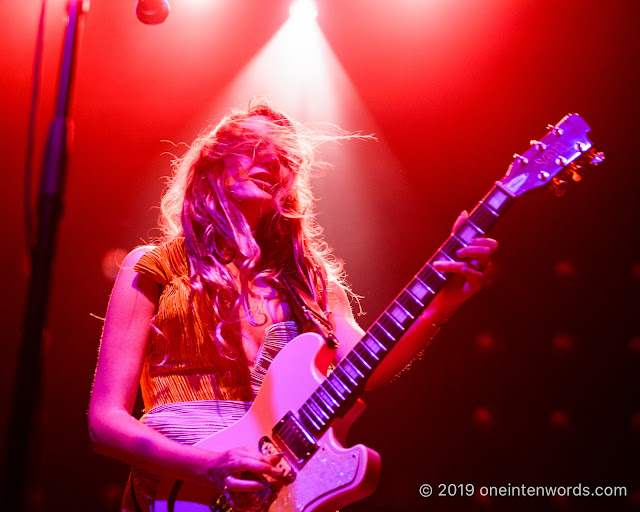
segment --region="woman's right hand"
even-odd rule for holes
[[[215,486],[219,493],[225,496],[233,508],[240,511],[260,510],[262,504],[259,496],[264,493],[270,488],[275,491],[284,483],[283,476],[283,470],[277,467],[282,458],[282,454],[267,456],[260,453],[257,449],[245,446],[235,448],[216,454],[212,459],[212,465],[208,471],[208,480]]]

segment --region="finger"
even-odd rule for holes
[[[468,212],[465,210],[463,210],[458,217],[454,223],[453,230],[452,228],[452,233],[457,231],[458,229],[462,227],[463,223],[467,220],[468,216]]]
[[[495,251],[491,247],[485,246],[473,246],[469,245],[471,246],[464,247],[458,250],[456,253],[458,256],[465,255],[471,256],[480,255],[492,255]]]
[[[483,271],[473,267],[469,262],[463,261],[459,262],[455,261],[437,261],[433,263],[433,267],[440,272],[444,272],[464,275],[466,279],[476,277],[479,279],[483,279],[484,275]]]
[[[228,474],[222,481],[222,486],[226,489],[238,492],[247,491],[254,491],[262,489],[269,484],[266,477],[271,475],[270,469],[274,466],[266,465],[262,466],[251,464],[244,464],[231,468],[227,468]]]
[[[237,448],[235,456],[230,462],[230,466],[233,473],[238,473],[244,471],[255,471],[261,473],[269,470],[274,464],[272,461],[274,455],[268,456],[264,454],[252,447],[245,446]],[[274,454],[278,456],[283,454]]]
[[[282,458],[282,454],[276,454],[269,457],[262,456],[260,460],[254,459],[245,459],[242,464],[233,469],[234,473],[245,471],[254,472],[263,475],[267,475],[277,479],[282,479],[285,470],[276,466]]]
[[[468,247],[460,249],[456,251],[456,255],[460,258],[468,261],[471,260],[477,260],[487,264],[494,252],[494,250],[488,247],[481,246],[479,247]]]
[[[254,492],[263,490],[269,486],[268,482],[250,479],[245,479],[230,475],[225,478],[225,490],[229,492],[233,492],[237,493],[242,492]]]
[[[499,248],[499,243],[495,239],[483,237],[477,237],[479,238],[474,238],[469,242],[468,246],[484,246],[489,247],[495,250]]]
[[[458,250],[467,252],[472,251],[478,251],[481,253],[492,254],[496,252],[499,248],[499,244],[496,240],[488,238],[477,238],[471,240],[467,245]]]

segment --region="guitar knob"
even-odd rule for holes
[[[552,181],[553,190],[556,196],[560,197],[564,195],[566,192],[567,185],[565,181],[560,179],[554,178],[553,183]]]
[[[559,128],[554,125],[549,124],[548,126],[547,124],[547,129],[551,131],[552,134],[559,137],[563,135],[564,131],[560,128]]]
[[[516,154],[513,155],[514,160],[517,160],[520,165],[523,166],[527,164],[528,163],[528,159],[525,157],[516,153]]]

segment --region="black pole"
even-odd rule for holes
[[[24,319],[23,335],[16,372],[15,387],[7,441],[4,477],[3,507],[9,505],[6,510],[26,510],[26,485],[30,460],[40,463],[41,430],[41,405],[43,339],[50,288],[51,272],[55,251],[58,228],[62,214],[70,127],[69,109],[77,42],[81,16],[89,5],[82,0],[68,0],[68,22],[65,35],[54,119],[50,125],[42,166],[38,206],[38,223],[37,238],[31,254],[31,270]]]

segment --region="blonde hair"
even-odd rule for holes
[[[316,148],[324,142],[363,137],[339,131],[333,134],[309,130],[262,101],[251,102],[245,110],[236,110],[222,119],[216,127],[200,136],[182,156],[173,161],[174,173],[162,198],[160,222],[164,242],[184,236],[192,293],[197,294],[210,306],[216,318],[216,341],[226,354],[233,352],[222,336],[223,327],[235,323],[242,307],[250,323],[256,326],[265,323],[266,319],[260,321],[250,306],[250,298],[256,299],[260,309],[263,301],[255,286],[258,279],[277,287],[286,279],[307,293],[324,309],[328,310],[328,291],[330,283],[351,294],[344,275],[342,262],[333,256],[322,235],[322,230],[316,221],[310,179],[313,170],[323,163],[316,160]],[[273,214],[262,219],[254,236],[244,216],[233,201],[225,184],[229,176],[223,160],[230,155],[253,155],[266,145],[276,152],[280,165],[291,172],[282,173],[271,192],[274,205]],[[264,132],[258,133],[248,128],[245,121],[254,116],[260,116],[267,127],[268,141]],[[238,276],[233,275],[227,264],[235,257],[238,267]]]

